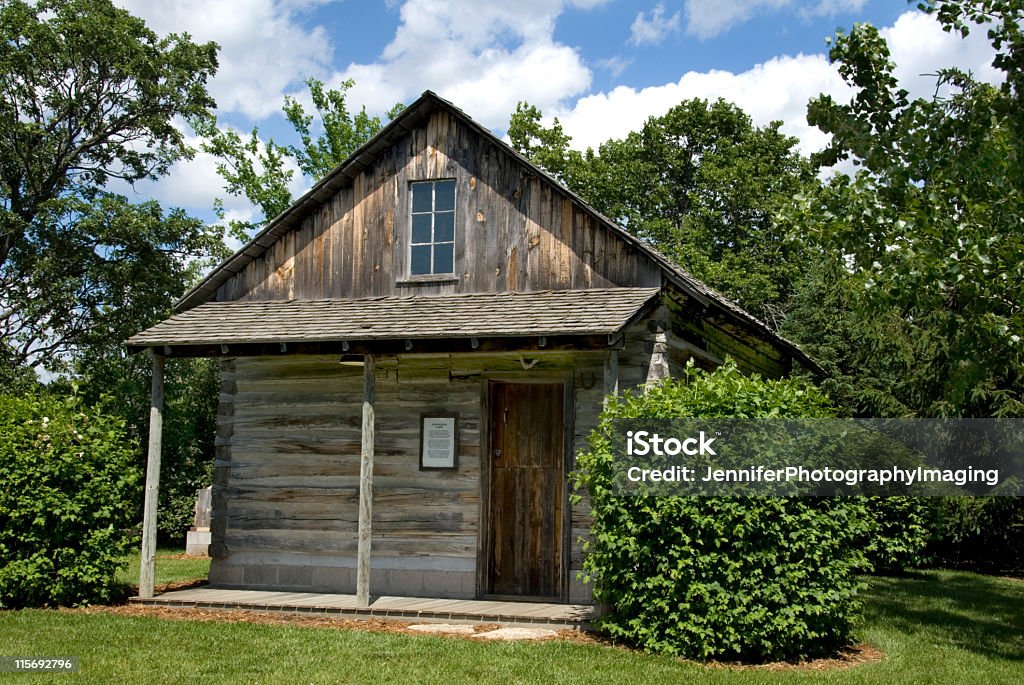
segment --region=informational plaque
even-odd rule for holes
[[[451,414],[423,414],[421,420],[421,442],[420,469],[457,469],[457,415]]]

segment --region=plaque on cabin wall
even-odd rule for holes
[[[457,454],[458,436],[457,431],[458,419],[457,414],[435,414],[421,414],[420,466],[420,470],[435,469],[457,469]]]

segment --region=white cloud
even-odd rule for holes
[[[685,10],[687,21],[687,32],[702,39],[711,38],[724,32],[733,26],[748,20],[764,9],[776,9],[790,4],[791,0],[687,0]]]
[[[851,94],[823,54],[779,56],[738,74],[726,71],[688,72],[671,82],[641,89],[623,84],[607,92],[588,93],[592,74],[577,50],[554,39],[554,23],[567,6],[591,7],[605,0],[524,0],[514,7],[505,0],[445,2],[441,0],[406,0],[401,6],[399,27],[377,61],[351,65],[324,78],[330,87],[351,76],[357,81],[349,101],[364,104],[372,113],[382,113],[397,101],[408,102],[426,87],[436,91],[486,126],[503,130],[518,101],[527,100],[551,117],[558,116],[577,147],[585,148],[640,128],[645,120],[689,98],[726,99],[743,108],[759,126],[781,119],[783,132],[800,138],[800,150],[812,153],[825,145],[827,137],[805,122],[807,100],[825,92],[844,103]],[[931,17],[910,10],[881,32],[889,41],[900,82],[915,96],[931,96],[935,78],[918,76],[944,66],[958,66],[992,82],[1000,76],[989,65],[992,53],[980,31],[965,41],[945,33]],[[296,80],[311,72],[296,67],[278,39],[271,57],[252,65],[244,37],[260,33],[239,9],[232,12],[245,26],[231,26],[227,19],[188,20],[211,25],[208,33],[194,32],[197,40],[216,39],[225,44],[222,72],[236,76],[215,84],[219,99],[227,92],[243,113],[278,111],[283,89],[296,87]],[[139,194],[151,193],[167,205],[208,211],[215,197],[223,198],[230,213],[252,211],[246,202],[226,195],[213,158],[201,153],[194,161],[177,163],[169,176]],[[301,31],[288,13],[307,0],[251,0],[251,6],[271,12],[265,16],[291,22],[292,41],[320,34]],[[184,0],[169,1],[152,10],[151,24],[160,32],[190,28],[174,19],[189,6]],[[593,64],[614,74],[624,63],[614,58]],[[787,0],[750,0],[759,8],[784,4]],[[293,66],[261,68],[278,57]],[[294,197],[305,190],[301,176],[296,172]],[[742,4],[733,0],[719,0],[726,11]],[[265,50],[264,39],[253,39],[255,53]],[[812,4],[823,8],[830,0]]]
[[[764,125],[774,120],[783,121],[782,131],[799,139],[799,147],[803,153],[815,152],[827,144],[828,136],[806,122],[806,102],[822,93],[829,94],[838,102],[849,102],[852,92],[841,79],[836,68],[822,54],[806,55],[776,57],[741,73],[724,71],[688,72],[675,82],[639,89],[621,85],[608,92],[592,94],[579,99],[573,106],[551,110],[548,116],[558,116],[576,148],[595,147],[609,138],[621,138],[630,131],[639,129],[649,116],[659,116],[684,99],[699,98],[714,100],[720,97],[737,105],[751,116],[756,125]],[[998,82],[1000,74],[989,65],[994,54],[981,31],[962,41],[958,36],[945,33],[934,19],[919,12],[909,11],[900,16],[893,26],[882,29],[881,33],[888,41],[900,86],[907,89],[913,97],[932,97],[935,81],[933,74],[939,67],[956,66],[990,82]]]
[[[809,152],[819,149],[825,141],[824,136],[805,122],[806,101],[822,92],[829,92],[844,99],[849,96],[838,74],[823,55],[799,55],[775,58],[737,75],[727,71],[689,72],[673,83],[640,89],[620,86],[611,91],[581,98],[571,110],[557,113],[567,133],[573,136],[573,146],[581,148],[598,145],[609,138],[620,138],[632,130],[638,130],[649,117],[664,114],[668,109],[686,99],[701,98],[713,101],[721,97],[737,105],[751,116],[756,125],[765,125],[774,120],[783,120],[782,131],[800,138],[802,151]]]
[[[866,5],[868,0],[818,0],[800,9],[800,15],[806,18],[814,17],[833,16],[845,13],[854,13],[859,11]]]
[[[632,60],[625,59],[620,56],[613,56],[613,57],[602,59],[596,62],[596,66],[609,72],[612,78],[618,78],[624,71],[628,67],[632,64]]]
[[[434,90],[489,127],[504,127],[517,102],[524,99],[543,109],[551,109],[588,90],[592,74],[577,50],[554,40],[555,20],[568,5],[588,9],[607,0],[523,0],[514,4],[504,0],[484,0],[452,2],[441,0],[408,0],[401,5],[399,27],[376,63],[351,64],[329,79],[334,84],[347,77],[357,81],[351,93],[353,102],[364,103],[371,112],[384,112],[397,101],[407,101],[426,89]]]
[[[670,16],[666,16],[664,3],[658,3],[651,12],[649,18],[646,13],[642,11],[638,13],[631,27],[631,36],[629,42],[635,45],[642,45],[646,44],[655,45],[660,43],[670,34],[678,31],[680,24],[680,15],[678,11]]]
[[[283,94],[290,85],[309,76],[328,73],[332,50],[325,30],[321,27],[307,29],[298,22],[298,12],[332,0],[234,0],[230,2],[203,0],[116,0],[119,4],[146,21],[148,26],[159,34],[189,32],[195,42],[216,41],[221,47],[218,72],[208,87],[221,112],[239,112],[253,119],[261,119],[279,111],[283,101]]]
[[[197,151],[192,160],[180,160],[171,167],[168,174],[155,181],[140,181],[132,189],[125,184],[111,184],[110,190],[138,198],[153,198],[166,207],[181,207],[196,216],[201,216],[212,221],[214,201],[218,198],[222,201],[227,219],[251,220],[260,213],[246,198],[227,194],[225,190],[225,180],[217,173],[218,158],[208,153]],[[297,166],[287,157],[284,164],[293,172],[288,188],[293,198],[297,198],[311,187]],[[193,150],[199,150],[203,139],[193,136],[186,136],[186,142]],[[248,139],[249,132],[239,132],[244,141]]]
[[[859,11],[867,4],[867,0],[686,0],[687,32],[701,39],[712,38],[764,12],[793,7],[797,15],[805,20],[817,17],[834,16],[844,14],[853,14]]]
[[[982,30],[975,30],[964,40],[959,35],[944,32],[938,22],[928,15],[918,12],[905,12],[892,26],[881,29],[880,34],[888,42],[892,60],[896,65],[895,73],[902,87],[908,90],[912,98],[929,98],[935,93],[936,71],[941,68],[954,66],[974,74],[976,78],[991,83],[1001,83],[1002,73],[990,66],[995,53]]]

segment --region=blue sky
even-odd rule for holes
[[[558,116],[578,147],[595,146],[610,137],[620,137],[684,99],[722,97],[738,104],[760,125],[778,119],[806,153],[820,148],[826,139],[803,119],[808,99],[824,91],[843,101],[851,95],[826,57],[825,38],[860,21],[877,25],[889,42],[902,85],[918,96],[930,96],[934,80],[926,75],[943,66],[960,66],[992,81],[991,51],[980,34],[965,41],[943,33],[931,18],[899,0],[383,0],[115,0],[143,18],[157,33],[190,32],[196,40],[214,40],[221,44],[220,69],[210,88],[217,100],[220,124],[247,131],[258,125],[261,137],[294,143],[279,110],[286,93],[304,99],[303,80],[311,75],[334,86],[349,77],[357,80],[349,101],[379,115],[397,101],[410,102],[426,89],[434,90],[501,135],[518,100],[539,106],[548,118]],[[201,153],[191,162],[177,164],[168,178],[136,190],[150,196],[208,218],[214,197],[222,197],[232,217],[249,218],[253,211],[243,200],[225,195],[212,158]],[[311,182],[296,174],[292,192],[301,193]]]

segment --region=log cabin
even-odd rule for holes
[[[777,378],[797,365],[816,368],[802,351],[591,207],[451,104],[428,91],[184,296],[171,317],[127,340],[129,349],[151,353],[154,372],[141,597],[151,596],[164,358],[206,355],[220,359],[221,379],[212,502],[210,582],[214,587],[356,594],[364,606],[371,594],[451,598],[514,598],[577,603],[590,601],[589,588],[578,579],[589,523],[587,503],[571,504],[568,474],[608,395],[662,381],[690,360],[709,369],[731,355],[743,369]]]

